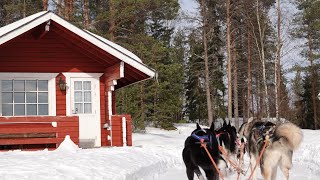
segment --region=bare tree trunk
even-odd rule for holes
[[[238,85],[237,78],[237,57],[236,57],[237,55],[235,41],[233,44],[233,59],[234,65],[233,69],[234,83],[234,110],[235,126],[238,131],[239,126],[239,122],[238,115],[239,117],[238,100],[238,88],[237,83]]]
[[[314,129],[317,129],[317,109],[316,100],[315,83],[315,77],[313,61],[313,50],[312,52],[313,46],[311,37],[311,33],[309,31],[308,35],[308,39],[309,53],[310,65],[311,73],[312,89],[312,95],[313,111],[314,125]]]
[[[278,10],[278,23],[277,21],[278,28],[277,26],[278,32],[278,37],[277,54],[277,61],[275,64],[275,98],[276,102],[275,103],[276,113],[276,117],[279,121],[279,116],[280,98],[280,93],[281,95],[280,89],[281,91],[280,84],[280,80],[281,82],[280,75],[281,77],[280,68],[280,55],[282,44],[281,39],[280,22],[281,13],[280,8],[280,0],[278,0],[278,7],[277,12]]]
[[[254,95],[252,92],[251,97],[251,101],[252,113],[252,117],[255,117],[254,104]]]
[[[90,25],[89,22],[90,24],[89,19],[89,0],[84,0],[84,15],[85,25],[85,29],[89,30]]]
[[[47,11],[48,9],[48,0],[43,0],[43,11]]]
[[[258,80],[258,78],[256,78],[256,81],[255,81],[257,89],[256,98],[256,102],[257,112],[256,114],[258,118],[259,114],[261,114],[262,105],[261,100],[261,89],[260,84]]]
[[[71,21],[73,20],[73,1],[75,0],[65,0],[65,19]]]
[[[27,17],[26,16],[26,0],[23,0],[23,18]]]
[[[144,99],[145,101],[144,83],[141,83],[140,88],[140,94],[141,98],[140,96],[141,110],[141,124],[143,127],[144,130],[145,128],[145,117],[146,119],[145,111],[146,107],[145,103]]]
[[[213,113],[211,97],[210,88],[210,84],[208,58],[208,51],[207,36],[206,38],[207,32],[208,23],[207,20],[207,12],[205,2],[205,0],[201,0],[200,7],[201,5],[201,10],[203,25],[202,33],[204,52],[205,70],[205,81],[206,97],[207,101],[208,117],[208,123],[210,126],[213,121]]]
[[[231,80],[232,82],[231,69],[231,55],[230,32],[230,0],[227,0],[227,7],[226,5],[227,11],[226,21],[227,29],[227,55],[228,63],[227,61],[228,67],[228,118],[231,122],[232,118],[232,85]]]
[[[64,2],[65,5],[64,14],[65,19],[68,20],[70,19],[69,15],[70,7],[70,0],[64,0],[65,4]]]
[[[251,92],[251,47],[250,47],[251,45],[250,40],[251,36],[250,35],[250,31],[248,27],[247,37],[248,43],[247,47],[248,45],[248,80],[247,80],[248,82],[247,91],[248,89],[247,94],[247,117],[250,118],[250,108],[251,100],[250,102]]]
[[[58,14],[61,18],[62,16],[62,0],[58,0],[58,5],[57,3],[58,9]]]
[[[260,21],[259,8],[259,0],[255,1],[257,2],[256,13],[259,32],[260,48],[261,56],[260,56],[262,64],[263,76],[264,93],[264,97],[266,109],[267,118],[271,117],[270,116],[269,105],[268,93],[268,89],[266,75],[265,59],[264,44],[264,36],[265,28],[262,29]]]
[[[115,20],[115,7],[114,0],[109,0],[109,16],[110,14],[109,23],[109,28],[108,32],[110,41],[114,42],[115,40],[115,31],[116,27]]]
[[[67,16],[69,16],[69,20],[72,21],[74,20],[73,16],[74,12],[74,0],[69,0],[69,12],[68,10],[69,15]]]

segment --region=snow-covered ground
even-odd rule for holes
[[[0,153],[0,180],[16,180],[33,179],[38,180],[42,179],[51,180],[73,179],[88,180],[98,180],[102,179],[123,180],[121,179],[135,180],[139,179],[148,180],[156,179],[161,180],[186,180],[185,167],[182,160],[181,154],[183,147],[185,138],[190,134],[195,127],[195,124],[179,124],[176,131],[167,131],[154,128],[147,128],[147,134],[133,134],[133,147],[120,147],[87,149],[79,149],[68,137],[64,142],[56,151],[45,151],[47,150],[32,152],[17,151],[3,152]],[[320,145],[318,142],[320,139],[320,131],[307,130],[303,130],[304,138],[302,145],[293,155],[293,167],[290,173],[290,179],[295,180],[310,180],[319,179],[320,173]],[[237,177],[236,173],[229,173],[228,179],[233,180]],[[282,179],[282,175],[280,170],[278,170],[278,179]],[[245,164],[248,168],[248,158],[246,155],[245,160]],[[239,179],[246,179],[243,175]],[[259,179],[263,179],[259,173]],[[250,176],[248,171],[247,176]]]

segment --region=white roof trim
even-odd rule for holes
[[[139,58],[131,52],[120,46],[110,41],[109,41],[102,37],[87,31],[82,30],[61,18],[55,14],[49,11],[44,11],[27,17],[9,25],[0,28],[0,45],[24,33],[48,20],[52,20],[74,33],[98,47],[121,60],[122,61],[139,70],[144,73],[150,77],[154,77],[155,71],[151,69],[142,63],[141,59]]]

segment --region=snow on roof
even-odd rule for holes
[[[128,50],[100,36],[88,31],[82,30],[68,22],[63,19],[50,11],[43,11],[32,15],[8,25],[0,28],[0,45],[14,38],[43,23],[47,21],[52,20],[67,29],[93,44],[124,62],[139,70],[144,73],[150,77],[155,77],[155,71],[142,63],[141,59]]]
[[[27,23],[28,23],[34,19],[46,13],[47,13],[47,11],[44,11],[34,14],[22,19],[10,24],[0,28],[0,38],[2,38],[2,36],[10,32],[11,31],[20,27]]]

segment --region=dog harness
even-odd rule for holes
[[[266,122],[264,123],[259,126],[253,128],[252,130],[254,133],[254,137],[256,140],[257,141],[256,144],[258,144],[264,140],[267,133],[268,131],[268,134],[272,139],[275,128],[275,124],[267,122]]]
[[[211,136],[207,134],[206,130],[202,129],[200,129],[196,131],[191,134],[191,136],[200,142],[202,141],[200,140],[203,140],[209,142],[209,144],[212,144],[212,136]],[[202,132],[206,133],[206,135],[198,136],[197,134],[198,132]]]

